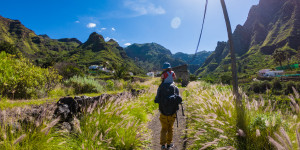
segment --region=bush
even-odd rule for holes
[[[68,88],[61,85],[60,85],[56,87],[52,90],[48,92],[48,97],[51,97],[52,98],[65,96],[74,95],[75,93],[73,88]]]
[[[279,79],[277,78],[275,78],[272,82],[273,91],[274,90],[282,90],[282,86]]]
[[[289,81],[288,83],[287,81],[285,92],[286,95],[292,93],[293,93],[293,91],[292,87],[294,87],[295,89],[296,86],[294,82],[293,81]]]
[[[61,80],[61,76],[54,70],[50,68],[51,69],[45,69],[35,66],[26,59],[24,58],[16,59],[13,55],[7,54],[5,52],[1,52],[0,55],[0,93],[2,96],[6,96],[10,98],[34,98],[46,96],[47,93],[55,87],[57,83]]]
[[[106,89],[110,91],[113,91],[114,89],[114,82],[110,80],[107,80],[106,83]]]
[[[204,77],[200,79],[208,83],[215,83],[215,79],[208,76]]]
[[[260,91],[261,93],[265,93],[267,89],[271,89],[271,83],[270,85],[269,81],[265,81],[261,83],[260,86]]]
[[[190,76],[190,81],[196,81],[197,80],[197,76],[192,74]]]
[[[84,75],[83,73],[76,64],[63,62],[59,62],[61,63],[56,63],[54,66],[54,67],[58,72],[62,77],[63,75],[63,79],[68,79],[76,75],[78,76],[82,76]]]
[[[18,55],[16,54],[20,53],[20,51],[16,49],[16,47],[12,44],[8,43],[10,42],[3,41],[1,42],[0,43],[0,52],[3,51],[9,54]]]
[[[230,85],[232,80],[232,76],[227,74],[224,74],[220,76],[220,80],[222,84],[226,84]]]
[[[119,65],[115,64],[113,68],[114,68],[114,72],[113,75],[115,79],[124,79],[128,74],[128,69],[127,65]]]
[[[89,93],[98,93],[103,91],[103,87],[99,84],[99,82],[89,78],[85,77],[77,76],[73,76],[73,77],[65,81],[65,84],[74,88],[76,94]]]
[[[260,83],[258,82],[253,82],[250,87],[251,91],[255,91],[253,92],[258,93],[260,92]]]

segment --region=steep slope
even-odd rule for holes
[[[233,34],[233,39],[238,62],[238,69],[240,73],[251,74],[255,74],[260,69],[268,67],[274,67],[275,65],[271,56],[276,49],[285,50],[293,56],[299,48],[300,44],[300,0],[260,0],[259,5],[252,6],[247,19],[243,26],[238,24]],[[229,71],[228,70],[230,61],[229,52],[229,45],[225,42],[219,43],[214,52],[209,56],[205,62],[197,72],[201,76]]]
[[[20,21],[8,19],[1,16],[0,17],[0,41],[5,41],[10,43],[16,46],[16,48],[22,52],[24,56],[31,58],[32,60],[43,61],[43,59],[49,56],[57,58],[59,56],[63,55],[76,48],[81,43],[80,41],[76,39],[70,40],[57,40],[51,39],[46,35],[37,35],[31,30],[25,27]]]
[[[134,59],[136,64],[144,69],[148,71],[159,70],[161,70],[161,68],[164,62],[169,62],[173,66],[178,66],[186,63],[184,61],[179,59],[173,58],[171,51],[160,45],[155,43],[147,43],[145,44],[133,44],[125,48],[125,50],[128,56]]]
[[[197,52],[195,56],[195,54],[188,54],[180,52],[174,54],[173,57],[176,58],[177,58],[189,63],[189,64],[200,65],[198,64],[203,64],[206,59],[212,52],[206,51],[200,51],[202,52]]]
[[[120,47],[118,43],[112,39],[107,42],[106,43],[103,37],[103,36],[95,32],[93,32],[89,37],[87,41],[79,46],[74,54],[71,55],[72,58],[77,59],[79,64],[84,65],[91,65],[95,64],[102,65],[110,67],[120,66],[123,65],[127,65],[128,69],[133,72],[136,73],[140,73],[143,71],[135,65],[132,59],[129,58],[122,47]]]
[[[25,27],[20,21],[8,19],[0,16],[0,42],[4,41],[14,45],[24,56],[32,60],[35,64],[40,66],[45,67],[51,66],[58,62],[72,62],[76,63],[81,66],[85,66],[97,64],[98,65],[105,65],[109,67],[114,67],[122,65],[127,65],[129,70],[135,73],[141,73],[142,69],[137,67],[134,63],[132,59],[127,56],[124,50],[116,41],[112,40],[105,42],[104,38],[100,35],[95,32],[90,35],[88,40],[83,43],[75,38],[65,38],[56,40],[50,38],[46,35],[37,35],[31,30]]]
[[[183,60],[184,61],[188,64],[188,66],[190,73],[194,73],[195,71],[199,69],[206,59],[212,52],[204,51],[203,51],[196,53],[196,55],[194,54],[188,54],[180,52],[174,54],[173,57],[179,59]]]

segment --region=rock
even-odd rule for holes
[[[57,103],[57,107],[54,113],[54,114],[56,117],[60,116],[62,120],[66,120],[70,119],[75,115],[80,111],[79,106],[76,100],[75,100],[71,97],[64,97],[60,99]]]
[[[64,130],[66,130],[70,132],[72,129],[71,124],[68,122],[63,122],[61,125],[61,129]]]

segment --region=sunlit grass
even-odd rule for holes
[[[205,148],[214,149],[218,148],[223,149],[238,148],[237,137],[243,137],[246,139],[243,144],[249,149],[274,149],[276,146],[271,142],[273,137],[277,142],[279,137],[280,136],[285,142],[278,142],[282,146],[291,144],[292,148],[289,149],[295,149],[298,147],[296,137],[296,132],[297,124],[299,121],[299,116],[296,111],[298,104],[295,103],[291,105],[293,107],[287,107],[284,112],[280,109],[276,109],[276,102],[271,100],[265,100],[261,99],[257,100],[249,100],[247,96],[243,93],[243,99],[245,114],[245,123],[246,127],[245,131],[237,128],[237,113],[234,100],[230,86],[218,85],[214,85],[202,82],[194,82],[189,85],[183,95],[185,100],[187,101],[188,121],[188,127],[187,131],[189,140],[189,149],[203,149]],[[282,133],[286,132],[286,136]],[[280,133],[279,136],[275,134]]]
[[[150,140],[146,125],[149,120],[149,116],[154,114],[154,110],[158,108],[153,102],[156,90],[153,86],[144,93],[138,97],[133,97],[129,92],[128,94],[116,99],[110,99],[108,102],[101,106],[96,106],[97,103],[94,103],[93,107],[86,108],[86,110],[82,116],[74,119],[71,123],[73,127],[72,131],[70,132],[65,129],[64,130],[60,129],[60,125],[57,124],[60,119],[51,117],[55,108],[53,106],[51,112],[46,112],[51,110],[43,110],[42,114],[44,114],[42,119],[29,117],[26,122],[17,122],[17,119],[26,118],[26,114],[20,114],[25,111],[20,108],[15,109],[18,115],[13,120],[12,116],[6,117],[8,112],[4,110],[0,112],[0,119],[3,122],[0,126],[0,149],[81,149],[144,149]]]

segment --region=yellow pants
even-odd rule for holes
[[[159,117],[162,127],[161,132],[160,143],[161,145],[165,145],[167,143],[169,145],[171,144],[173,136],[173,125],[175,121],[176,117],[176,114],[174,114],[170,116],[166,116],[162,114],[160,114],[160,119]]]

